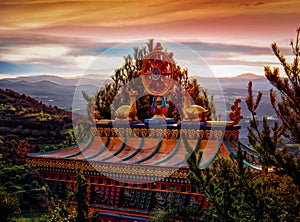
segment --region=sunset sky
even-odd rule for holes
[[[208,65],[214,75],[218,77],[239,75],[245,73],[251,73],[263,75],[263,65],[269,65],[274,66],[279,65],[270,48],[271,42],[277,42],[284,53],[290,54],[289,47],[290,40],[296,36],[296,30],[300,25],[300,1],[286,0],[261,1],[257,0],[239,1],[232,0],[224,1],[195,0],[179,1],[170,0],[132,1],[115,0],[111,1],[81,0],[34,0],[30,1],[18,0],[1,0],[0,6],[0,77],[45,74],[68,76],[85,75],[91,64],[98,60],[105,71],[114,66],[119,66],[123,56],[133,51],[126,42],[132,43],[137,40],[144,42],[151,38],[173,41],[195,51]],[[117,45],[122,49],[117,54],[115,50],[106,50]],[[194,61],[193,65],[197,65],[197,58],[185,58]],[[176,43],[173,48],[168,48],[169,51],[176,51]]]

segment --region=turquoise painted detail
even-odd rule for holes
[[[179,138],[174,149],[173,150],[169,155],[161,160],[154,163],[154,165],[157,165],[162,163],[165,162],[173,157],[178,152],[180,143],[181,141],[181,139]]]
[[[193,148],[187,143],[188,142],[184,140],[185,148],[187,151],[187,153],[191,154],[191,151],[196,153],[196,151],[197,153],[200,147],[201,141],[200,139],[197,139],[197,142],[194,148]],[[173,165],[174,166],[179,166],[181,165],[187,161],[186,157],[184,157],[184,159],[180,161]]]
[[[258,154],[260,153],[256,150],[252,148],[241,142],[238,142],[247,150],[244,150],[248,153],[250,154],[248,155],[254,155],[246,151],[248,151],[252,152]],[[231,141],[232,145],[233,143],[237,148],[239,145],[233,141]]]
[[[228,151],[229,151],[235,158],[237,154],[236,153],[231,147],[228,142],[229,141],[224,141],[224,143]],[[259,171],[263,170],[262,169],[261,167],[258,167],[244,160],[243,162],[246,166],[256,170]]]
[[[141,138],[141,139],[140,143],[138,147],[135,151],[136,152],[134,152],[128,156],[123,158],[117,162],[119,162],[126,161],[130,159],[136,155],[138,154],[136,153],[139,153],[143,146],[144,142],[144,138]]]
[[[140,163],[152,158],[159,150],[161,146],[162,142],[162,138],[161,137],[154,151],[150,154],[142,159],[135,162],[136,163]]]
[[[85,158],[84,160],[87,160],[95,157],[99,155],[103,152],[105,151],[103,150],[105,150],[107,146],[110,141],[110,137],[108,136],[106,139],[106,140],[103,146],[101,147],[99,151],[92,155]]]
[[[113,157],[118,155],[118,154],[122,152],[126,145],[127,139],[129,138],[125,137],[124,138],[120,147],[116,152],[112,154],[102,158],[101,160],[100,158],[100,161],[104,161],[109,159]]]

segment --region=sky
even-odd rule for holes
[[[189,69],[201,72],[201,68],[198,63],[205,63],[215,77],[235,76],[245,73],[263,75],[263,69],[264,65],[280,66],[269,45],[275,42],[280,46],[282,52],[291,60],[290,40],[296,36],[296,30],[300,25],[300,0],[272,0],[268,1],[252,0],[243,1],[227,0],[212,1],[208,0],[189,0],[183,1],[165,0],[137,1],[115,0],[109,1],[103,0],[34,0],[30,1],[20,0],[1,0],[0,5],[0,78],[42,74],[66,76],[70,77],[88,74],[110,75],[112,71],[122,64],[123,56],[133,52],[132,48],[133,44],[144,45],[148,38],[169,42],[167,50],[174,52],[174,58],[180,66],[182,61]],[[101,70],[91,68],[96,62]]]

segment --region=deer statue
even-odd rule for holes
[[[118,108],[116,112],[116,120],[125,120],[134,121],[138,121],[137,114],[136,102],[136,98],[138,94],[138,92],[136,91],[129,91],[129,92],[126,90],[123,91],[128,92],[130,100],[130,105],[123,105]]]
[[[208,110],[201,106],[197,105],[191,105],[191,98],[190,93],[189,95],[190,90],[184,90],[182,94],[183,96],[183,121],[199,121],[197,122],[205,121],[204,117],[203,119],[203,114],[207,113],[208,111]]]

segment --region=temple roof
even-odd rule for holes
[[[225,155],[236,154],[239,146],[250,157],[258,158],[258,153],[253,149],[237,141],[238,135],[238,128],[234,127],[227,127],[225,131],[220,133],[220,129],[213,129],[207,128],[195,130],[193,129],[189,130],[165,129],[162,134],[153,133],[154,136],[149,135],[141,136],[143,128],[135,130],[133,134],[119,133],[118,129],[108,130],[102,127],[98,127],[99,134],[93,135],[83,142],[78,145],[51,152],[41,153],[29,153],[29,159],[40,159],[78,161],[101,164],[111,164],[134,165],[157,167],[164,168],[187,168],[186,160],[192,150],[198,155],[201,150],[203,154],[199,167],[203,168],[210,164],[219,154]],[[261,168],[253,162],[245,161],[245,164],[253,169],[260,170]]]
[[[103,137],[92,136],[85,142],[77,146],[70,147],[57,151],[42,153],[32,153],[28,156],[39,158],[61,159],[76,160],[113,163],[138,164],[158,166],[163,166],[186,167],[186,155],[188,155],[187,146],[190,146],[195,152],[204,151],[202,164],[209,164],[215,157],[219,151],[222,144],[222,140],[187,140],[186,142],[181,139],[149,138],[122,137],[122,138],[109,136]]]

